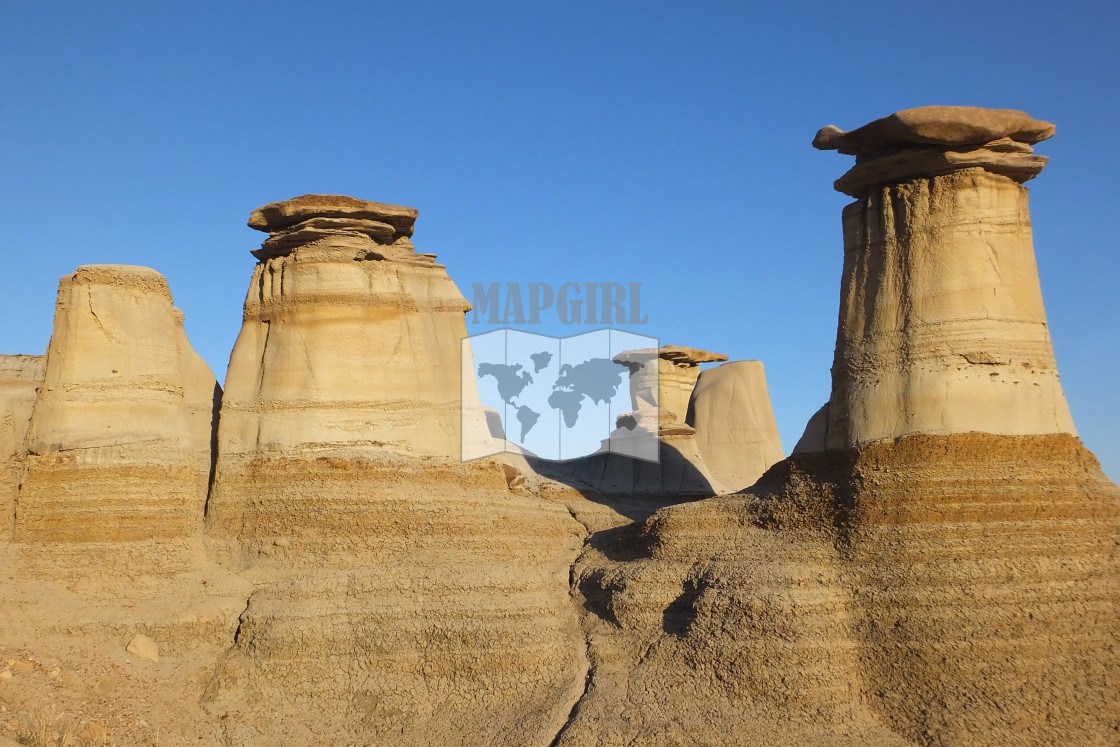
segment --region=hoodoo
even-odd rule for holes
[[[60,281],[52,338],[45,359],[44,379],[30,423],[24,479],[16,510],[15,539],[20,542],[53,541],[89,542],[184,537],[199,532],[210,470],[211,439],[218,386],[206,363],[190,347],[164,277],[149,268],[113,265],[86,265]]]
[[[1046,161],[1029,146],[1053,134],[1053,126],[1018,112],[955,106],[906,110],[848,133],[825,127],[814,144],[857,156],[856,166],[835,185],[858,199],[844,210],[844,269],[831,398],[810,424],[796,451],[743,493],[659,510],[626,544],[638,557],[617,562],[610,552],[584,554],[577,577],[589,610],[593,660],[603,662],[560,745],[647,743],[741,744],[746,742],[863,744],[986,745],[1106,744],[1115,741],[1120,703],[1118,532],[1120,493],[1077,439],[1060,387],[1039,291],[1024,186]],[[671,696],[652,684],[674,681]],[[641,713],[633,722],[612,714]]]
[[[819,131],[813,146],[856,155],[856,164],[835,186],[858,199],[843,211],[844,259],[831,400],[810,425],[798,451],[846,448],[911,434],[987,433],[1013,435],[1076,433],[1059,380],[1045,317],[1033,248],[1027,191],[1021,184],[1039,173],[1048,159],[1033,153],[1031,145],[1054,134],[1054,126],[1016,111],[940,106],[906,110],[845,133],[831,126]]]
[[[479,405],[460,390],[460,349],[469,305],[432,254],[416,254],[409,239],[417,210],[339,196],[307,195],[254,210],[249,224],[271,234],[259,250],[245,306],[243,328],[234,348],[221,412],[216,475],[208,506],[207,533],[225,553],[227,566],[249,574],[257,584],[233,647],[216,668],[203,702],[236,743],[539,743],[563,721],[583,683],[585,662],[576,618],[569,605],[568,573],[579,527],[563,507],[537,498],[510,494],[504,472],[496,461],[460,462],[460,408]],[[276,707],[306,715],[294,723],[277,723]]]

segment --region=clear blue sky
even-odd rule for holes
[[[83,263],[126,263],[152,266],[167,276],[193,344],[223,379],[253,261],[248,253],[264,237],[244,226],[249,212],[259,204],[311,192],[341,193],[419,207],[417,250],[436,252],[468,296],[472,282],[641,281],[647,335],[765,362],[783,441],[791,449],[808,417],[828,396],[841,267],[840,210],[849,199],[830,189],[850,159],[810,148],[815,129],[832,122],[846,129],[902,108],[934,103],[1018,108],[1058,124],[1058,136],[1039,147],[1053,162],[1031,186],[1036,251],[1060,372],[1083,440],[1119,478],[1120,256],[1114,219],[1120,184],[1120,141],[1108,127],[1120,120],[1120,4],[1102,1],[996,3],[542,3],[6,3],[0,15],[0,196],[7,212],[0,238],[0,352],[42,353],[48,341],[57,279]]]

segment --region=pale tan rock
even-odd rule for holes
[[[4,522],[0,526],[0,539],[9,539],[13,528],[14,511],[26,453],[27,433],[36,396],[44,377],[44,356],[18,355],[0,355],[0,519]]]
[[[25,478],[18,500],[15,539],[20,542],[134,540],[193,535],[200,529],[206,495],[217,384],[207,365],[191,349],[163,276],[148,268],[112,265],[89,265],[60,280],[53,335],[46,355],[44,380],[30,424]]]
[[[1114,740],[1120,703],[1117,593],[1120,588],[1120,492],[1075,437],[1060,395],[1038,292],[1023,189],[1012,180],[977,168],[877,188],[845,212],[846,253],[832,402],[812,419],[798,450],[742,493],[660,510],[638,527],[612,529],[591,542],[573,570],[587,616],[593,679],[557,745],[785,744],[908,745],[1102,744]],[[988,372],[1013,378],[1007,389],[997,388]]]
[[[470,307],[442,267],[415,254],[406,238],[382,245],[367,234],[316,234],[288,255],[266,258],[256,267],[246,300],[244,324],[231,356],[220,431],[219,476],[232,461],[262,454],[341,447],[422,456],[458,457],[460,446],[459,341],[467,335],[463,315]],[[416,210],[356,201],[356,208],[341,198],[310,196],[263,207],[253,215],[294,216],[311,221],[340,214],[415,217]]]
[[[141,659],[156,663],[159,661],[159,647],[157,643],[145,634],[139,633],[132,637],[126,647],[127,652]]]
[[[940,171],[878,186],[844,210],[844,272],[832,396],[826,410],[813,420],[797,450],[844,448],[911,434],[990,433],[1012,435],[1075,433],[1054,361],[1035,263],[1026,190],[1014,180],[982,168],[968,168],[943,175]]]
[[[688,412],[688,405],[701,370],[700,363],[728,361],[728,357],[724,354],[701,350],[694,348],[671,345],[659,348],[659,366],[658,371],[660,395],[658,406],[663,414],[667,414],[665,422],[684,423]]]
[[[734,492],[750,486],[772,465],[782,460],[784,456],[767,386],[764,367],[761,361],[733,361],[701,372],[692,394],[688,421],[695,429],[699,453],[705,465],[722,492]]]
[[[474,407],[487,439],[485,412],[459,379],[473,369],[468,350],[461,351],[469,305],[432,255],[415,254],[407,237],[384,238],[320,220],[351,216],[384,222],[416,211],[364,202],[351,215],[349,201],[317,196],[269,206],[254,214],[253,223],[293,239],[282,256],[265,253],[254,273],[222,403],[218,464],[208,507],[208,531],[228,566],[253,577],[257,586],[242,616],[234,645],[218,665],[202,701],[231,742],[288,745],[328,743],[425,744],[546,744],[566,718],[584,685],[587,666],[577,617],[570,604],[569,569],[581,541],[580,526],[562,506],[531,495],[495,461],[460,462],[462,409]],[[278,721],[276,711],[301,716]],[[271,224],[257,215],[281,216]]]

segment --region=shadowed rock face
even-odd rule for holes
[[[190,347],[164,278],[149,268],[91,264],[60,281],[52,339],[46,355],[44,379],[30,424],[24,480],[17,507],[15,538],[21,542],[127,540],[191,535],[199,530],[209,474],[216,382],[208,367]]]
[[[601,495],[640,497],[700,497],[736,491],[749,486],[783,455],[761,362],[755,361],[731,362],[702,372],[699,364],[727,361],[725,354],[669,344],[660,348],[631,350],[614,357],[615,362],[627,365],[633,411],[619,416],[619,427],[611,435],[613,453],[594,455],[558,465],[534,460],[531,467],[540,474]],[[659,458],[657,462],[629,457],[616,445],[637,433],[658,434]]]

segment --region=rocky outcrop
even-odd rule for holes
[[[469,306],[433,255],[415,253],[408,238],[417,210],[333,196],[310,195],[264,206],[253,213],[249,225],[271,233],[260,249],[245,303],[243,327],[232,352],[222,408],[217,478],[208,512],[212,529],[233,533],[240,531],[245,511],[268,511],[268,497],[255,498],[255,460],[346,451],[351,455],[392,453],[418,457],[458,458],[460,446],[459,342],[466,334],[463,316]]]
[[[1039,295],[1022,178],[992,156],[956,163],[953,153],[1004,138],[1027,144],[1052,133],[1052,127],[1016,113],[940,108],[904,112],[847,134],[825,129],[816,144],[856,153],[868,186],[845,212],[845,261],[832,397],[807,430],[798,449],[743,493],[660,510],[637,528],[607,530],[591,540],[575,571],[591,643],[592,681],[558,745],[780,742],[785,743],[969,745],[1109,744],[1120,728],[1120,612],[1120,493],[1076,438],[1062,397]],[[873,161],[909,147],[924,149],[932,170],[871,171]]]
[[[247,299],[242,331],[234,348],[221,413],[217,467],[206,523],[227,567],[252,579],[257,586],[242,615],[233,647],[218,665],[202,701],[232,743],[301,745],[310,743],[485,744],[543,744],[556,732],[582,689],[586,667],[582,634],[569,600],[569,571],[582,539],[582,528],[563,507],[536,497],[510,493],[502,467],[492,460],[460,464],[461,386],[459,352],[469,306],[433,255],[415,254],[409,240],[416,210],[334,196],[305,196],[254,210],[249,224],[271,233],[259,251]],[[277,721],[276,710],[303,714],[298,720]]]
[[[782,460],[784,455],[768,390],[764,367],[761,361],[733,361],[701,372],[693,389],[686,422],[695,429],[697,446],[701,459],[722,492],[733,492],[749,487],[772,465]]]
[[[465,302],[433,257],[412,251],[415,210],[335,196],[306,196],[256,210],[250,223],[265,231],[231,368],[203,534],[199,525],[214,430],[214,380],[188,346],[162,277],[144,268],[85,266],[61,283],[55,330],[46,358],[0,358],[0,463],[16,492],[13,542],[0,535],[0,742],[15,718],[45,708],[98,717],[80,731],[92,740],[144,745],[164,738],[202,744],[438,744],[608,746],[701,744],[970,745],[1112,744],[1120,730],[1120,493],[1076,438],[1061,395],[1038,292],[1022,182],[1039,161],[1023,149],[1053,130],[1021,113],[940,107],[902,112],[849,133],[825,129],[816,142],[857,156],[856,203],[845,211],[845,263],[832,394],[793,454],[752,479],[778,453],[762,367],[753,361],[698,371],[705,352],[672,347],[639,351],[666,374],[632,376],[633,411],[619,421],[619,431],[645,429],[713,485],[755,483],[737,493],[670,505],[705,495],[661,463],[648,473],[599,470],[578,489],[533,475],[527,456],[460,462],[461,411],[486,416],[469,390],[474,364],[460,353]]]
[[[44,378],[29,427],[25,473],[16,509],[15,539],[20,542],[86,542],[140,540],[194,535],[200,530],[211,464],[211,444],[217,396],[220,391],[207,365],[191,349],[164,277],[149,268],[113,265],[89,265],[60,281],[53,333],[46,356]]]
[[[658,348],[627,350],[613,357],[614,362],[628,367],[632,410],[617,417],[617,427],[604,442],[603,452],[565,463],[535,463],[537,471],[546,476],[601,495],[638,497],[663,495],[682,496],[707,496],[721,492],[721,487],[712,476],[700,456],[694,428],[686,422],[690,398],[704,362],[726,361],[727,355],[682,346],[669,345]],[[647,446],[657,444],[656,456]]]
[[[43,380],[45,359],[41,356],[21,355],[0,355],[0,513],[3,523],[0,533],[0,539],[10,539],[14,520],[14,512],[26,451],[26,438],[35,398]]]
[[[699,497],[737,491],[752,484],[769,466],[782,459],[783,454],[761,363],[755,360],[726,363],[702,372],[699,364],[726,361],[727,355],[671,344],[655,349],[625,351],[613,359],[629,367],[632,411],[618,417],[618,427],[610,436],[610,451],[560,465],[536,463],[537,472],[599,495],[641,497],[660,496]],[[631,457],[624,445],[638,436],[657,434],[658,460]]]
[[[906,435],[979,432],[1012,435],[1076,433],[1058,376],[1044,311],[1034,255],[1026,191],[1018,178],[992,163],[967,161],[953,167],[882,175],[844,210],[844,266],[831,398],[798,445],[799,451],[846,448]],[[1053,126],[1018,113],[954,107],[934,107],[903,112],[845,134],[822,129],[814,145],[857,154],[857,169],[868,168],[899,146],[942,155],[981,142],[1017,137],[1023,148],[1053,133]]]

